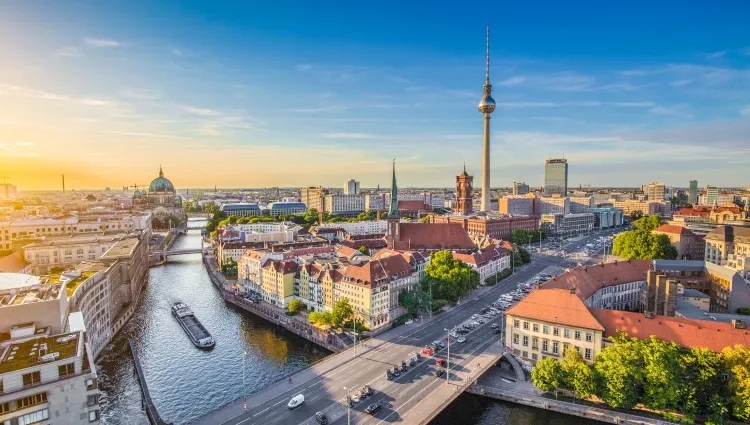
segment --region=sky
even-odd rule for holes
[[[351,177],[361,181],[362,187],[389,186],[391,159],[396,158],[399,186],[453,187],[464,163],[480,183],[483,123],[477,108],[484,82],[486,24],[491,26],[491,83],[498,106],[491,119],[492,187],[507,187],[517,180],[541,186],[546,158],[564,156],[569,162],[569,186],[638,186],[655,180],[684,188],[692,178],[701,185],[744,186],[750,183],[750,2],[744,0],[682,1],[399,1],[146,1],[110,2],[92,1],[38,2],[0,0],[0,176],[23,190],[56,189],[64,172],[67,188],[96,188],[146,185],[157,175],[160,164],[177,188],[198,187],[340,186]]]

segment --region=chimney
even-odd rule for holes
[[[645,311],[644,314],[645,318],[652,319],[656,316],[655,315],[653,312],[649,311]]]
[[[733,318],[732,323],[735,329],[745,329],[746,325],[744,321],[739,319],[734,319]]]

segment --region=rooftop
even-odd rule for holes
[[[627,261],[616,261],[608,263],[601,263],[591,266],[578,266],[563,273],[543,283],[541,287],[546,289],[555,288],[568,290],[574,287],[581,300],[586,300],[599,290],[606,287],[633,282],[644,281],[648,270],[652,268],[652,262],[648,260],[629,260]]]
[[[26,274],[14,273],[0,273],[0,291],[7,291],[12,289],[23,288],[38,285],[41,283],[40,277]]]
[[[506,315],[510,315],[530,319],[595,330],[604,330],[604,328],[590,312],[577,295],[566,289],[539,289],[532,292],[524,299],[506,311]]]
[[[0,273],[17,273],[27,267],[30,263],[25,260],[21,251],[18,251],[4,257],[0,258]]]
[[[750,329],[737,329],[730,323],[691,319],[679,317],[657,316],[653,318],[646,318],[644,314],[612,310],[591,308],[590,313],[605,327],[604,336],[609,337],[616,335],[618,331],[625,331],[629,336],[644,339],[654,336],[666,341],[672,341],[683,347],[705,347],[715,352],[719,352],[726,347],[735,345],[750,346]]]
[[[73,233],[69,235],[56,237],[45,237],[43,241],[31,243],[23,247],[25,250],[39,247],[72,245],[103,242],[115,242],[129,237],[132,238],[137,238],[137,235],[129,234],[115,231],[117,232],[112,232],[82,233]]]
[[[471,240],[469,236],[460,223],[399,223],[399,240],[395,249],[414,250],[452,249],[475,250],[476,246]]]
[[[104,259],[117,259],[125,257],[129,257],[133,255],[133,252],[138,244],[140,239],[136,237],[132,237],[123,239],[115,243],[101,258]]]
[[[695,235],[692,231],[684,227],[675,225],[665,224],[660,226],[653,230],[655,232],[684,235]]]
[[[0,363],[0,374],[6,373],[35,366],[43,363],[41,359],[40,352],[47,354],[59,353],[59,357],[54,361],[75,357],[78,353],[79,341],[79,332],[73,332],[65,334],[34,338],[24,341],[10,344],[4,351]],[[42,351],[43,344],[46,344],[46,351]]]
[[[661,271],[659,270],[672,271],[685,271],[698,272],[705,271],[705,265],[704,261],[698,260],[653,260],[654,270]]]
[[[695,289],[686,288],[688,289],[684,289],[682,296],[697,298],[710,298],[710,296],[702,292]]]
[[[737,242],[750,243],[750,227],[736,226],[719,226],[707,234],[705,238],[707,240],[712,240],[728,242]]]
[[[260,210],[260,209],[257,203],[233,203],[231,204],[226,204],[222,205],[221,210],[225,212],[231,211]]]

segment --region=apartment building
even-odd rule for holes
[[[574,214],[581,213],[589,213],[591,209],[595,207],[594,197],[590,196],[574,196],[569,198],[569,203],[570,213]]]
[[[645,191],[648,200],[653,201],[665,201],[665,184],[662,182],[652,182],[646,186]]]
[[[514,182],[513,185],[512,194],[515,195],[524,195],[529,193],[530,191],[529,185],[524,182]]]
[[[297,264],[293,261],[283,261],[271,260],[263,267],[261,288],[264,301],[279,307],[287,307],[288,303],[294,298],[295,290],[295,276],[297,272]]]
[[[50,328],[37,328],[33,322],[15,326],[10,333],[10,339],[1,343],[2,355],[0,359],[0,382],[2,382],[2,392],[0,396],[0,424],[56,424],[65,425],[96,424],[100,423],[99,394],[96,370],[93,357],[84,339],[82,331],[55,334],[50,332]]]
[[[249,217],[258,216],[262,215],[262,211],[257,203],[228,203],[221,206],[221,211],[228,216],[232,216],[240,218],[243,217]]]
[[[653,230],[652,234],[664,234],[669,238],[670,242],[677,250],[679,259],[688,260],[703,260],[705,253],[705,243],[704,238],[697,235],[692,231],[685,227],[669,224],[664,224]]]
[[[336,215],[357,215],[365,210],[364,200],[364,195],[353,195],[331,194],[333,195],[325,195],[324,200],[324,211]]]
[[[738,226],[725,225],[717,227],[705,235],[705,261],[711,263],[723,266],[730,262],[736,263],[738,260],[742,260],[750,257],[750,228]]]
[[[672,214],[671,209],[671,202],[666,200],[662,201],[636,200],[622,200],[610,199],[609,202],[614,207],[622,209],[625,215],[631,215],[637,211],[645,215],[660,215],[664,217],[671,217]]]
[[[348,222],[334,223],[327,223],[317,226],[318,229],[325,228],[332,228],[341,229],[350,235],[362,235],[381,234],[385,234],[387,227],[387,220],[375,220],[373,221],[366,221],[347,223]]]
[[[324,211],[324,197],[330,194],[329,189],[324,189],[321,187],[305,187],[300,189],[300,198],[302,203],[306,205],[308,210],[314,209],[319,212]]]
[[[360,182],[353,179],[349,179],[351,180],[347,180],[344,184],[344,194],[347,195],[359,195],[360,193]]]
[[[487,280],[506,269],[511,267],[511,257],[509,252],[505,249],[494,246],[476,253],[467,254],[454,252],[452,257],[466,263],[478,272],[480,276],[480,284],[483,285],[487,283]]]
[[[546,214],[570,214],[570,197],[562,196],[546,196],[538,198],[536,211],[539,215]]]
[[[531,216],[536,215],[537,205],[537,198],[532,194],[528,194],[524,195],[511,195],[498,199],[498,213],[502,215],[521,216]]]
[[[134,233],[130,234],[104,232],[96,234],[73,234],[69,236],[51,237],[45,237],[43,241],[29,244],[23,247],[23,254],[26,261],[31,263],[32,273],[40,275],[48,273],[51,268],[58,267],[66,268],[72,265],[88,260],[95,260],[101,257],[111,248],[120,241],[127,238],[139,239],[139,235]]]
[[[431,223],[458,223],[463,227],[468,235],[473,236],[487,236],[496,239],[508,239],[513,230],[520,228],[529,231],[535,231],[539,230],[539,217],[522,216],[518,217],[510,216],[499,216],[489,215],[485,216],[464,217],[460,216],[431,216]]]
[[[623,210],[615,207],[597,207],[595,208],[590,208],[588,212],[594,214],[594,227],[597,229],[602,229],[624,225],[624,217]]]
[[[267,214],[273,217],[277,217],[281,215],[302,215],[307,212],[307,208],[305,204],[301,202],[274,202],[267,205]]]

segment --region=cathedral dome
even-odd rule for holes
[[[164,177],[163,171],[160,166],[159,178],[158,177],[152,181],[149,187],[149,193],[175,193],[174,187],[170,180]]]

